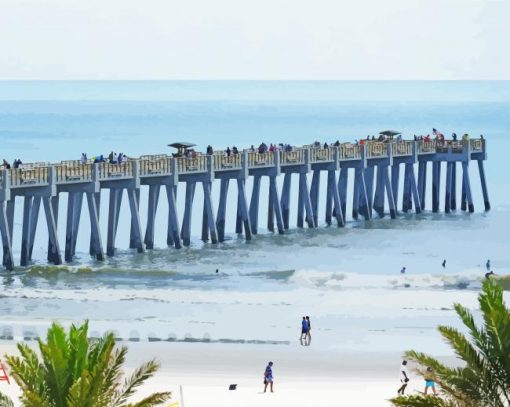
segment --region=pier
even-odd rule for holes
[[[490,209],[484,166],[487,156],[485,139],[462,140],[429,141],[392,140],[385,142],[368,141],[364,144],[344,143],[326,148],[317,148],[313,146],[293,147],[291,151],[278,151],[262,153],[245,150],[227,157],[224,153],[198,154],[194,157],[174,157],[165,154],[145,156],[118,164],[65,161],[58,164],[41,163],[25,164],[20,168],[0,171],[0,230],[3,248],[3,266],[10,271],[15,267],[12,244],[16,196],[23,200],[20,266],[31,264],[34,239],[42,204],[48,235],[47,261],[56,264],[73,261],[84,200],[88,208],[91,231],[89,253],[99,261],[114,254],[122,199],[126,197],[129,203],[131,228],[129,247],[141,252],[154,247],[155,218],[160,194],[163,187],[168,201],[167,245],[177,248],[190,245],[193,203],[196,187],[203,188],[202,240],[215,244],[224,241],[227,197],[230,185],[235,184],[237,193],[236,232],[250,241],[258,233],[262,176],[269,179],[267,230],[281,234],[291,227],[290,215],[292,175],[296,175],[298,186],[296,226],[314,228],[319,225],[319,203],[321,171],[327,171],[325,223],[345,226],[347,201],[352,198],[352,218],[370,220],[374,216],[396,218],[399,211],[421,213],[426,207],[427,170],[432,166],[431,212],[440,212],[441,170],[444,166],[446,171],[444,212],[448,213],[457,209],[456,183],[461,182],[460,210],[474,213],[469,166],[472,161],[477,161],[485,211]],[[99,224],[101,189],[109,190],[108,222],[105,249]],[[66,235],[64,247],[59,244],[57,233],[58,213],[60,198],[67,198]],[[142,228],[139,213],[140,191],[142,186],[148,186],[148,209],[147,224]],[[185,204],[181,219],[176,203],[179,184],[185,184]],[[211,191],[219,179],[220,197],[218,203],[212,201]],[[352,196],[348,196],[348,174],[354,179]],[[246,189],[246,179],[253,177],[251,196]],[[277,179],[283,175],[283,188],[279,191]],[[403,168],[403,189],[399,190],[401,171]]]

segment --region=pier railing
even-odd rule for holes
[[[367,159],[368,158],[374,158],[387,157],[388,155],[388,143],[380,142],[374,142],[370,141],[365,144],[365,150]]]
[[[273,152],[260,153],[256,152],[248,152],[248,168],[255,168],[273,166],[275,165],[274,154]]]
[[[10,181],[11,186],[19,187],[20,186],[29,186],[46,185],[49,183],[48,178],[48,171],[49,167],[29,166],[31,167],[26,167],[14,169],[10,169],[9,173]]]
[[[334,161],[334,148],[328,148],[312,148],[310,151],[310,160],[312,163],[315,162]]]
[[[485,140],[483,139],[473,139],[471,140],[470,141],[470,147],[472,152],[480,152],[484,151],[485,147]]]
[[[340,160],[356,160],[361,158],[361,146],[349,143],[345,143],[340,145]]]
[[[184,173],[203,172],[207,172],[207,162],[208,156],[199,154],[194,157],[182,157],[174,158],[177,162],[177,172],[180,174]]]
[[[56,183],[62,183],[79,182],[92,181],[93,164],[78,164],[68,165],[58,164],[55,166],[56,172]]]
[[[227,170],[240,169],[242,166],[242,154],[239,153],[228,156],[222,153],[216,154],[216,152],[213,156],[213,163],[215,171],[223,171]]]
[[[89,159],[86,164],[82,164],[80,160],[67,160],[53,165],[46,162],[39,162],[22,164],[19,168],[7,170],[12,187],[22,187],[48,185],[50,168],[55,167],[55,182],[59,184],[78,182],[90,182],[93,178],[95,164],[98,168],[98,180],[112,180],[122,178],[133,178],[134,162],[138,160],[139,176],[146,177],[171,175],[175,164],[178,174],[207,172],[209,170],[208,161],[212,160],[213,171],[241,170],[245,164],[249,169],[256,168],[272,167],[276,165],[274,152],[260,153],[246,150],[239,153],[228,156],[223,152],[215,152],[212,156],[196,153],[194,157],[172,157],[166,154],[146,155],[117,164],[103,162],[94,164]],[[338,148],[338,159],[342,161],[357,160],[361,159],[363,148],[368,159],[373,158],[388,157],[390,144],[392,148],[392,156],[413,156],[415,145],[417,155],[423,155],[440,153],[453,154],[465,154],[469,152],[479,153],[485,151],[486,145],[484,139],[472,139],[470,140],[437,140],[423,141],[406,140],[387,142],[368,141],[364,145],[348,143],[344,143],[338,146],[332,145],[326,148],[309,145],[302,147],[292,147],[292,151],[279,151],[280,166],[301,165],[305,164],[307,152],[311,163],[332,162],[337,159],[336,151]],[[245,153],[247,157],[246,165],[242,160]],[[0,171],[0,185],[4,184]]]
[[[100,163],[98,166],[98,180],[114,179],[131,178],[133,174],[132,162],[129,161],[118,164],[104,163]]]
[[[170,175],[172,171],[171,166],[171,158],[165,155],[160,155],[158,156],[152,156],[153,158],[148,158],[149,156],[142,156],[139,162],[140,176],[149,177],[155,176]]]
[[[280,164],[283,166],[303,164],[305,163],[305,149],[301,148],[297,148],[290,151],[284,151],[280,152]]]
[[[404,141],[397,141],[392,143],[392,152],[393,156],[411,156],[413,153],[413,146],[415,145],[415,141],[410,141],[406,140]]]

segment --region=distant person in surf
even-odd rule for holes
[[[446,259],[444,259],[442,263],[442,267],[445,268],[446,266]]]
[[[308,321],[307,321],[305,316],[303,316],[302,321],[302,326],[300,340],[305,339],[307,339],[306,338],[308,334]]]
[[[405,266],[401,269],[400,273],[401,271],[401,274],[405,274],[406,272],[406,267]]]
[[[490,259],[488,259],[486,263],[486,267],[487,271],[490,271],[491,264],[490,263]]]
[[[402,383],[401,387],[398,389],[397,393],[400,395],[404,395],[405,388],[407,387],[409,381],[407,367],[407,361],[403,359],[402,365],[401,363],[399,374],[401,383]]]

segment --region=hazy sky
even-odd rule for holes
[[[502,0],[199,0],[0,0],[0,79],[510,79],[510,55],[508,43],[510,36],[510,0]]]

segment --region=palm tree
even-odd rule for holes
[[[469,407],[504,407],[510,405],[510,312],[503,299],[503,288],[495,281],[489,280],[484,282],[482,290],[478,297],[483,323],[482,327],[477,325],[471,312],[465,307],[459,304],[454,304],[455,311],[467,329],[468,337],[452,327],[439,326],[438,330],[460,359],[464,362],[462,366],[453,368],[444,365],[432,357],[415,351],[406,352],[407,358],[416,362],[422,367],[417,371],[423,375],[423,368],[429,366],[433,368],[436,374],[437,380],[443,394],[454,406]],[[419,406],[424,404],[396,404],[401,397],[390,401],[395,405]]]
[[[21,356],[6,356],[6,360],[11,369],[12,375],[22,391],[21,400],[24,407],[150,407],[158,405],[169,399],[170,393],[166,392],[153,394],[136,403],[127,402],[138,388],[159,369],[159,365],[154,359],[144,364],[122,383],[122,368],[127,352],[127,347],[116,348],[114,335],[110,333],[95,341],[88,339],[88,320],[80,326],[71,325],[68,334],[58,323],[53,323],[47,333],[46,343],[39,339],[40,359],[35,351],[22,342],[17,346]]]

